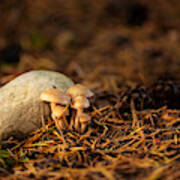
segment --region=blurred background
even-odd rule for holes
[[[126,82],[130,84],[140,82],[146,84],[151,84],[155,79],[163,74],[170,74],[179,79],[180,65],[180,1],[176,0],[133,0],[129,1],[125,0],[98,0],[94,1],[90,0],[38,0],[34,1],[26,0],[1,0],[0,7],[0,71],[1,85],[23,72],[35,69],[46,69],[58,71],[68,75],[76,82],[94,82],[90,85],[95,88],[99,86],[99,82],[111,81]]]

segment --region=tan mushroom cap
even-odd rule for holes
[[[62,117],[62,115],[69,115],[69,111],[64,109],[66,108],[64,107],[59,105],[58,107],[58,105],[54,107],[52,113],[52,118],[54,119],[58,119]]]
[[[41,93],[40,97],[41,101],[52,102],[50,103],[55,103],[63,105],[66,105],[70,103],[71,101],[71,97],[66,93],[58,89],[49,89]]]
[[[92,118],[88,115],[84,113],[82,113],[79,118],[80,123],[85,124],[89,123],[89,122],[91,119]]]
[[[73,104],[73,108],[77,109],[88,108],[90,105],[89,101],[86,97],[82,96],[78,96],[74,99]]]
[[[71,95],[73,98],[77,96],[80,96],[91,97],[95,94],[93,92],[86,87],[80,84],[77,84],[73,86],[67,90],[67,93]]]

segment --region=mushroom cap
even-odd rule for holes
[[[90,105],[89,101],[86,97],[82,96],[77,96],[73,101],[73,108],[77,109],[81,109],[88,108]]]
[[[88,115],[84,113],[82,113],[79,118],[80,123],[85,124],[89,123],[91,119],[92,118]]]
[[[49,89],[41,93],[40,97],[41,101],[44,101],[54,103],[65,105],[70,104],[71,98],[68,94],[58,89]]]
[[[52,115],[51,115],[53,119],[58,119],[62,117],[62,115],[68,115],[69,113],[69,111],[64,109],[66,108],[64,106],[56,105],[58,106],[54,106],[52,110]]]
[[[92,97],[94,94],[91,90],[84,86],[80,84],[77,84],[71,87],[67,90],[67,93],[71,95],[73,98],[79,96]]]

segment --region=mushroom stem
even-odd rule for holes
[[[84,133],[87,126],[87,124],[81,124],[81,128],[80,132],[83,133]]]
[[[50,103],[51,111],[52,113],[54,109],[55,109],[56,105],[57,104],[52,102]]]
[[[74,123],[74,126],[77,131],[79,131],[80,125],[80,117],[83,112],[83,110],[82,109],[78,109],[77,112]]]
[[[64,119],[62,118],[58,119],[55,119],[55,124],[57,128],[59,131],[62,130],[66,129],[67,127],[65,124]]]
[[[75,126],[76,112],[77,111],[72,110],[72,114],[70,122],[70,127],[69,125],[70,129],[73,129]]]
[[[83,133],[85,132],[87,126],[90,122],[91,118],[90,116],[84,113],[82,114],[81,115],[79,120],[80,120],[81,129],[80,127],[80,132]]]

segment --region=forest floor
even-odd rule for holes
[[[89,1],[85,2],[72,0],[68,3],[56,1],[56,6],[49,0],[42,1],[38,0],[32,4],[28,0],[21,4],[16,1],[9,1],[2,3],[0,7],[1,17],[4,23],[0,31],[0,81],[1,87],[22,73],[27,71],[41,69],[52,70],[66,74],[76,83],[82,83],[91,89],[96,94],[87,112],[92,118],[92,122],[83,135],[73,131],[64,131],[62,136],[55,126],[54,121],[49,121],[46,126],[34,132],[25,139],[18,140],[12,137],[0,143],[0,179],[4,180],[45,179],[83,179],[128,179],[137,180],[142,179],[149,180],[164,179],[162,180],[180,179],[180,72],[180,47],[179,18],[180,3],[175,6],[168,1],[148,2],[141,0],[130,3],[122,0],[120,6],[117,1],[104,0],[101,5]],[[156,8],[151,4],[158,3]]]

